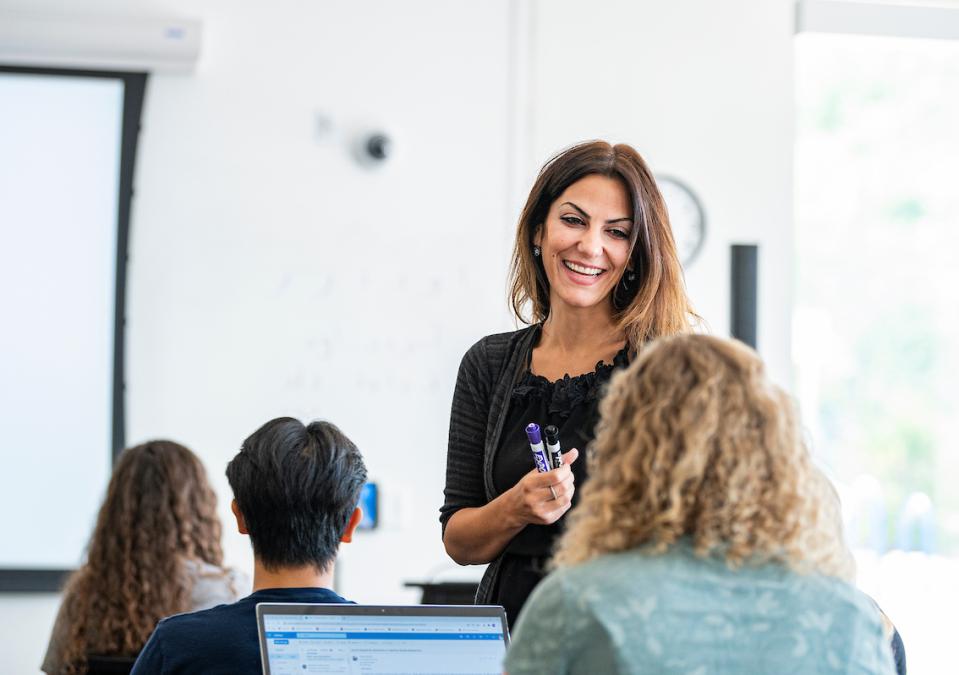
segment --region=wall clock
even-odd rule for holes
[[[684,267],[693,262],[702,249],[706,233],[705,212],[700,201],[693,191],[683,181],[667,176],[657,176],[656,181],[666,204],[680,262]]]

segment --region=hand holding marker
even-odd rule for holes
[[[549,452],[548,456],[542,441],[539,424],[531,423],[525,428],[538,473],[544,473],[554,468],[562,466],[562,457],[558,437],[558,428],[552,425],[547,426],[545,432]],[[558,497],[552,486],[548,486],[554,500]]]
[[[521,478],[506,494],[511,505],[510,513],[516,514],[516,525],[551,525],[559,519],[571,508],[573,495],[575,491],[575,478],[572,472],[572,465],[578,458],[578,449],[572,448],[562,456],[561,465],[557,468],[553,468],[544,444],[543,433],[538,424],[531,423],[525,429],[534,461],[535,467]],[[546,440],[552,445],[553,436],[549,435]]]

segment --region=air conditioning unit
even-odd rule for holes
[[[131,71],[188,72],[194,69],[200,50],[202,24],[198,21],[178,19],[55,15],[0,10],[0,65],[11,65]]]

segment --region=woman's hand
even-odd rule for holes
[[[575,489],[575,479],[570,467],[580,453],[575,447],[563,455],[563,466],[540,474],[535,468],[526,474],[509,492],[512,506],[511,510],[515,526],[524,526],[528,524],[547,525],[553,524],[569,510]]]
[[[484,506],[463,508],[453,514],[447,524],[444,536],[444,545],[451,558],[461,565],[489,563],[499,555],[513,537],[529,524],[550,524],[555,522],[570,508],[574,489],[574,477],[569,466],[578,459],[579,451],[574,448],[563,455],[563,466],[544,473],[538,473],[535,469],[526,475],[514,486]]]

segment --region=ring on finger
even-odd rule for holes
[[[552,485],[551,484],[548,488],[552,496],[552,499],[555,500],[558,498],[556,494]]]

